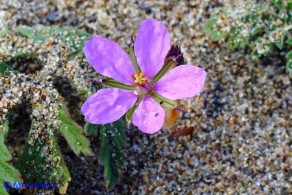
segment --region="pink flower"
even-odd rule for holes
[[[175,57],[179,58],[182,56],[170,56],[178,52],[172,51],[170,45],[170,37],[167,28],[160,22],[153,19],[145,19],[141,25],[138,31],[132,52],[129,57],[121,47],[116,43],[96,35],[86,42],[83,50],[88,61],[97,72],[109,78],[104,80],[104,84],[113,88],[106,88],[98,91],[86,100],[81,109],[86,121],[93,124],[103,124],[110,123],[119,119],[127,112],[127,117],[132,120],[133,124],[145,133],[153,134],[159,131],[163,126],[165,114],[163,107],[172,108],[176,106],[176,100],[193,97],[197,95],[203,90],[206,77],[206,73],[204,69],[190,65],[183,65],[175,67],[177,64]]]

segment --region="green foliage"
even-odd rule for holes
[[[287,45],[292,46],[292,38],[288,38],[290,39],[287,39],[286,43]]]
[[[2,28],[4,29],[0,30],[0,37],[4,37],[8,32],[8,29],[6,28]]]
[[[104,167],[104,174],[106,181],[106,188],[112,187],[119,181],[120,177],[120,173],[124,166],[125,155],[123,149],[127,146],[126,140],[126,136],[124,130],[126,127],[126,123],[121,119],[117,121],[109,124],[103,125],[96,125],[87,123],[85,126],[86,131],[90,134],[96,135],[99,131],[100,139],[100,148],[98,157],[99,161]]]
[[[69,171],[62,157],[60,149],[53,134],[51,135],[49,141],[53,142],[51,150],[51,155],[56,166],[51,166],[50,164],[46,164],[47,162],[48,154],[44,154],[43,148],[45,143],[40,142],[36,142],[32,145],[27,143],[23,151],[18,159],[15,164],[15,167],[20,170],[21,174],[26,181],[31,182],[38,181],[42,181],[59,182],[59,184],[63,184],[71,180]]]
[[[0,130],[0,159],[3,161],[9,161],[11,159],[11,155],[7,148],[6,149],[5,142],[5,135],[7,134],[8,130],[8,120],[5,120],[3,124],[3,128],[4,129]]]
[[[76,154],[92,155],[93,153],[90,147],[89,141],[82,133],[82,128],[73,121],[63,105],[58,112],[58,106],[52,112],[58,113],[49,121],[42,121],[37,117],[32,115],[33,124],[44,125],[41,127],[32,125],[29,135],[27,139],[28,141],[19,157],[14,164],[15,169],[5,161],[10,160],[11,156],[4,143],[4,136],[8,129],[3,130],[0,127],[0,194],[7,194],[2,181],[21,181],[20,173],[25,181],[32,182],[39,182],[43,181],[58,182],[60,186],[59,191],[65,193],[69,181],[71,180],[69,171],[65,164],[64,160],[57,142],[56,131],[60,131],[65,138],[69,145]],[[18,27],[18,33],[34,42],[33,46],[40,44],[51,44],[55,45],[62,44],[68,51],[67,53],[72,55],[81,54],[84,42],[92,36],[82,30],[77,30],[72,27],[60,27],[56,26],[52,27],[37,26],[35,27]],[[37,53],[37,55],[28,50],[23,51],[22,48],[15,48],[15,50],[13,45],[9,53],[13,53],[13,56],[8,56],[0,55],[2,61],[0,61],[0,74],[4,74],[5,71],[12,71],[18,73],[11,68],[13,63],[24,58],[36,60],[47,58],[47,53]],[[37,86],[42,79],[35,75],[31,76],[29,75],[22,78],[26,78]],[[58,105],[60,100],[57,98],[50,97],[51,104]],[[0,30],[0,38],[4,37],[8,32],[7,28]],[[0,75],[1,80],[8,79],[9,74]],[[25,97],[20,97],[31,102],[30,96],[25,99]],[[42,95],[37,103],[42,104]],[[45,97],[43,97],[48,99],[48,94],[44,93]],[[4,89],[0,94],[6,94]],[[44,86],[45,90],[51,86]],[[38,87],[31,87],[32,91]],[[21,171],[19,174],[15,168]],[[10,110],[11,106],[6,108]],[[27,83],[27,80],[22,81]],[[15,36],[13,33],[11,36]],[[20,77],[22,74],[18,74]],[[3,121],[0,121],[1,125]],[[59,120],[60,124],[58,125]]]
[[[286,54],[286,58],[288,59],[292,59],[292,50],[290,51]]]
[[[9,195],[4,187],[3,183],[7,181],[13,184],[16,181],[21,181],[20,175],[18,171],[12,166],[7,163],[11,158],[11,154],[10,153],[6,147],[4,142],[5,136],[8,131],[8,120],[5,120],[3,124],[3,128],[1,129],[0,130],[0,185],[0,194],[7,195]]]
[[[223,38],[225,38],[228,34],[228,32],[224,32],[214,31],[213,28],[216,23],[217,23],[218,18],[215,16],[213,17],[206,22],[204,26],[204,30],[207,34],[209,36],[216,41],[218,41]]]
[[[17,53],[8,61],[6,61],[0,62],[0,74],[4,74],[5,71],[11,71],[15,73],[16,74],[20,73],[19,72],[15,70],[13,70],[12,66],[11,68],[11,64],[10,62],[19,60],[20,59],[25,59],[23,58],[30,59],[39,60],[37,56],[35,54],[29,53]]]
[[[0,62],[0,74],[4,74],[5,71],[13,70],[12,69],[10,66],[3,62]]]
[[[32,143],[27,143],[24,149],[14,165],[20,171],[22,176],[24,180],[28,182],[43,181],[58,182],[60,186],[60,190],[66,191],[68,183],[71,179],[69,171],[65,163],[63,158],[55,136],[54,134],[49,134],[45,142],[41,139]],[[89,142],[87,138],[81,134],[82,128],[75,123],[70,117],[67,113],[65,106],[62,106],[59,111],[59,119],[61,122],[60,127],[60,131],[63,135],[74,152],[78,155],[82,153],[85,155],[93,155],[91,148],[89,146]],[[1,133],[0,138],[1,159],[10,159],[10,155],[6,148],[4,144],[4,137]],[[14,168],[9,165],[11,169]],[[8,131],[6,129],[5,133]],[[50,148],[48,151],[48,146]],[[46,153],[46,151],[51,153]],[[5,178],[6,180],[11,181]],[[53,165],[51,164],[53,161]]]
[[[49,37],[54,37],[59,39],[73,47],[73,51],[72,51],[71,55],[81,54],[84,43],[87,40],[91,37],[91,35],[83,30],[79,30],[73,27],[62,27],[56,26],[48,27],[42,26],[38,26],[33,28],[31,27],[18,27],[17,31],[23,36],[24,36],[32,40],[36,43],[42,44],[46,42]]]
[[[81,152],[85,155],[93,155],[93,153],[90,147],[90,143],[88,139],[82,134],[83,129],[71,119],[69,114],[65,107],[66,106],[62,106],[59,111],[59,119],[61,122],[60,126],[60,130],[63,135],[72,149],[76,155],[80,155]]]
[[[88,123],[87,121],[84,127],[85,132],[86,130],[87,135],[92,136],[97,136],[98,132],[99,131],[101,126]]]
[[[287,61],[286,66],[286,70],[287,72],[291,72],[292,70],[292,50],[290,50],[286,55],[286,59]]]
[[[0,183],[1,183],[0,187],[0,191],[1,195],[9,195],[4,187],[4,182],[10,182],[12,184],[17,181],[22,181],[20,177],[20,175],[18,171],[12,166],[5,162],[1,160],[0,161]]]
[[[12,58],[12,60],[16,60],[15,61],[19,59],[30,59],[39,60],[37,56],[38,55],[32,54],[34,53],[30,53],[18,52],[20,53],[16,53]]]
[[[109,124],[103,125],[100,131],[100,136],[101,140],[100,145],[100,150],[99,155],[98,157],[101,164],[104,165],[104,173],[106,181],[106,185],[107,187],[111,187],[115,185],[119,180],[120,176],[120,173],[123,168],[124,164],[125,155],[122,148],[126,147],[126,136],[124,130],[126,126],[124,121],[120,120],[117,121]]]
[[[292,18],[291,14],[292,2],[291,0],[271,0],[270,5],[266,4],[265,5],[251,1],[243,2],[242,4],[235,7],[224,7],[216,12],[214,14],[204,25],[204,30],[208,36],[209,36],[215,41],[226,42],[226,45],[230,48],[236,48],[248,46],[252,48],[252,57],[255,59],[268,54],[272,49],[275,46],[282,50],[286,44],[288,45],[292,45],[291,35],[289,32],[292,28]],[[288,67],[289,60],[288,59],[286,67]],[[292,71],[289,67],[286,71]],[[273,5],[277,10],[273,9]],[[288,41],[284,40],[288,39]]]

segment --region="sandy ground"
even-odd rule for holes
[[[181,117],[177,130],[163,130],[153,136],[145,135],[136,129],[127,130],[129,145],[126,151],[127,155],[126,164],[120,183],[115,188],[107,190],[104,186],[103,169],[98,165],[97,157],[78,157],[66,147],[62,149],[68,166],[71,172],[72,180],[68,189],[68,194],[198,194],[291,194],[292,172],[291,126],[292,98],[291,77],[284,71],[285,67],[284,62],[279,59],[280,54],[276,51],[272,56],[256,61],[251,61],[249,49],[236,50],[228,50],[224,45],[212,42],[202,30],[202,25],[210,16],[215,8],[219,8],[228,1],[195,0],[190,2],[186,1],[150,1],[146,2],[124,1],[69,1],[62,0],[57,3],[53,1],[42,2],[36,1],[28,1],[24,2],[3,0],[0,4],[0,28],[6,26],[13,30],[20,25],[34,26],[38,24],[49,25],[57,24],[73,26],[84,29],[90,33],[95,33],[118,42],[124,47],[130,42],[130,36],[135,34],[141,21],[147,17],[151,17],[163,21],[170,31],[172,43],[180,45],[188,64],[201,65],[208,73],[205,90],[200,96],[182,102],[188,112]],[[194,129],[188,135],[176,137],[172,132],[190,127]],[[94,153],[98,153],[98,138],[92,136],[91,143]],[[79,97],[79,102],[72,106],[80,107],[82,101]]]

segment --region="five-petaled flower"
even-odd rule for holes
[[[173,47],[170,46],[170,37],[167,28],[160,22],[153,19],[145,19],[139,28],[134,45],[131,48],[129,57],[126,53],[118,44],[102,37],[95,35],[86,42],[83,50],[88,61],[95,70],[102,75],[107,77],[103,82],[108,88],[99,90],[85,101],[81,109],[86,121],[93,124],[103,124],[110,123],[119,119],[127,112],[127,118],[144,133],[152,134],[158,132],[162,127],[164,122],[165,112],[163,108],[172,109],[177,107],[176,102],[181,99],[190,98],[197,95],[203,90],[206,77],[206,73],[204,69],[190,65],[186,65],[176,66],[179,58],[181,60],[182,54],[177,46]]]

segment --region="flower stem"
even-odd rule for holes
[[[148,94],[158,103],[163,107],[167,109],[173,109],[178,108],[177,105],[177,101],[175,100],[171,100],[165,97],[164,97],[157,93],[153,91],[150,92],[152,93]]]
[[[174,68],[177,64],[176,60],[171,58],[169,59],[167,59],[164,64],[162,68],[159,71],[152,79],[150,83],[150,84],[154,85],[153,84],[156,82],[161,78],[170,70]]]
[[[135,104],[133,105],[135,106],[133,106],[127,111],[126,116],[126,120],[130,122],[132,121],[133,114],[136,109],[144,97],[145,96],[139,96]]]
[[[129,49],[129,56],[136,72],[137,74],[137,72],[141,72],[141,70],[138,64],[134,51],[134,45],[131,45]]]
[[[107,87],[115,88],[126,89],[124,90],[129,90],[133,91],[137,89],[133,86],[123,84],[115,80],[110,78],[107,78],[102,80],[102,84]]]

